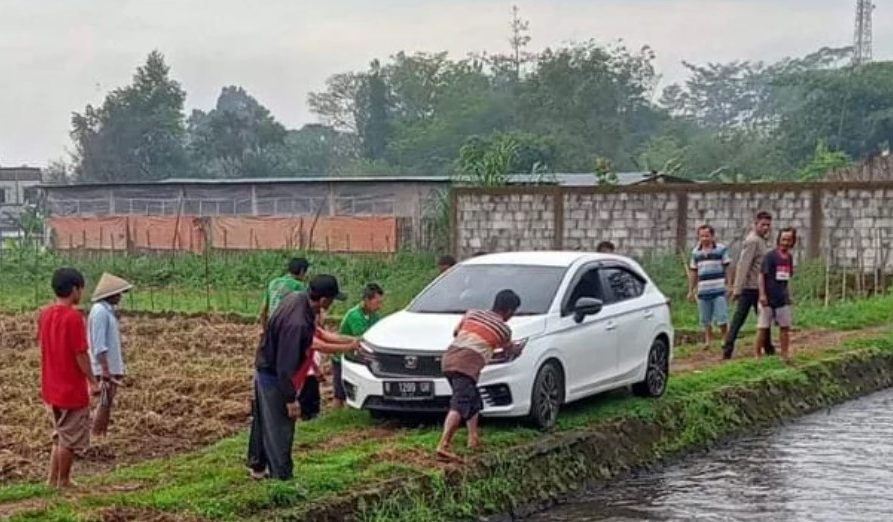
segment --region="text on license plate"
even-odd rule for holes
[[[383,383],[384,390],[384,395],[392,398],[405,399],[414,399],[429,398],[434,395],[434,383],[431,381],[387,381]]]

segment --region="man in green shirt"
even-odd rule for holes
[[[305,280],[309,266],[309,262],[304,258],[293,258],[289,261],[288,268],[288,274],[275,278],[269,283],[265,291],[263,305],[260,317],[261,335],[266,327],[270,318],[284,297],[292,292],[301,292],[306,290],[306,285]]]
[[[364,288],[362,302],[349,310],[342,319],[339,332],[342,335],[359,338],[373,325],[380,319],[379,311],[383,305],[384,292],[381,286],[375,283],[369,283]],[[337,354],[332,357],[334,404],[336,408],[343,407],[346,396],[341,377],[341,354]]]

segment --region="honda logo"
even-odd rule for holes
[[[417,356],[404,356],[404,365],[405,369],[413,370],[418,368],[419,360]]]

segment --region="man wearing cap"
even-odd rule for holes
[[[124,293],[132,289],[132,285],[125,280],[108,273],[103,273],[93,293],[92,300],[93,304],[88,317],[88,344],[93,375],[101,382],[101,393],[98,407],[95,413],[92,431],[94,436],[102,436],[106,434],[111,414],[112,404],[118,388],[126,371],[121,344],[119,321],[114,309],[120,302]]]
[[[253,478],[269,477],[281,480],[291,479],[293,472],[292,449],[296,419],[301,415],[299,402],[300,390],[295,388],[293,380],[308,356],[316,330],[316,316],[321,311],[328,310],[334,300],[344,300],[345,296],[341,293],[336,278],[329,275],[319,275],[311,279],[308,292],[288,293],[277,306],[269,321],[256,354],[256,372],[254,386],[254,416],[251,427],[248,451],[248,463]]]

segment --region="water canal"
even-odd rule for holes
[[[757,433],[659,470],[619,480],[527,520],[535,522],[629,521],[657,520],[750,521],[761,520],[796,521],[893,521],[893,393],[891,389],[792,421],[786,425]]]

